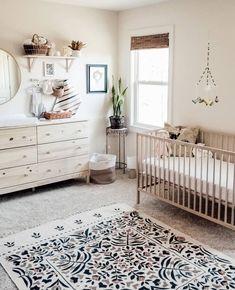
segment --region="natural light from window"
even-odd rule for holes
[[[134,125],[153,126],[162,127],[167,119],[168,103],[168,95],[169,61],[169,48],[157,48],[155,49],[143,49],[132,51],[132,77],[134,92],[133,96],[134,118]]]

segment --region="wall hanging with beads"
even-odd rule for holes
[[[213,76],[210,69],[210,43],[208,43],[207,58],[207,62],[206,67],[203,72],[198,82],[197,83],[197,98],[196,98],[191,101],[195,104],[200,103],[198,104],[203,104],[207,106],[211,106],[219,102],[219,99],[217,95],[217,86]]]

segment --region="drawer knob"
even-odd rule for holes
[[[4,172],[1,174],[6,175],[6,173]]]
[[[48,152],[47,150],[46,154],[50,154],[49,150]]]
[[[50,133],[46,133],[46,136],[50,136]]]
[[[78,166],[81,166],[83,164],[79,163]]]
[[[51,169],[47,169],[47,172],[51,172]]]
[[[28,174],[24,174],[24,177],[28,177]]]
[[[80,145],[78,148],[77,146],[77,149],[81,149]]]
[[[26,139],[26,136],[22,136],[22,139]]]
[[[15,139],[12,137],[8,139],[10,140],[8,141],[13,141]]]
[[[23,155],[23,158],[27,158],[27,155]]]

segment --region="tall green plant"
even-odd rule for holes
[[[113,83],[111,91],[112,93],[112,100],[113,112],[113,116],[117,117],[121,117],[122,115],[123,108],[126,92],[128,88],[129,87],[127,87],[123,89],[122,80],[120,77],[117,84],[117,87],[115,87],[114,77],[113,79]]]

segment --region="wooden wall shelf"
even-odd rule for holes
[[[65,66],[66,72],[68,72],[72,65],[75,60],[79,58],[77,57],[72,57],[58,56],[54,56],[36,55],[25,55],[24,58],[26,58],[28,62],[28,68],[29,72],[31,72],[35,63],[38,59],[46,60],[47,59],[64,60],[65,62]]]

